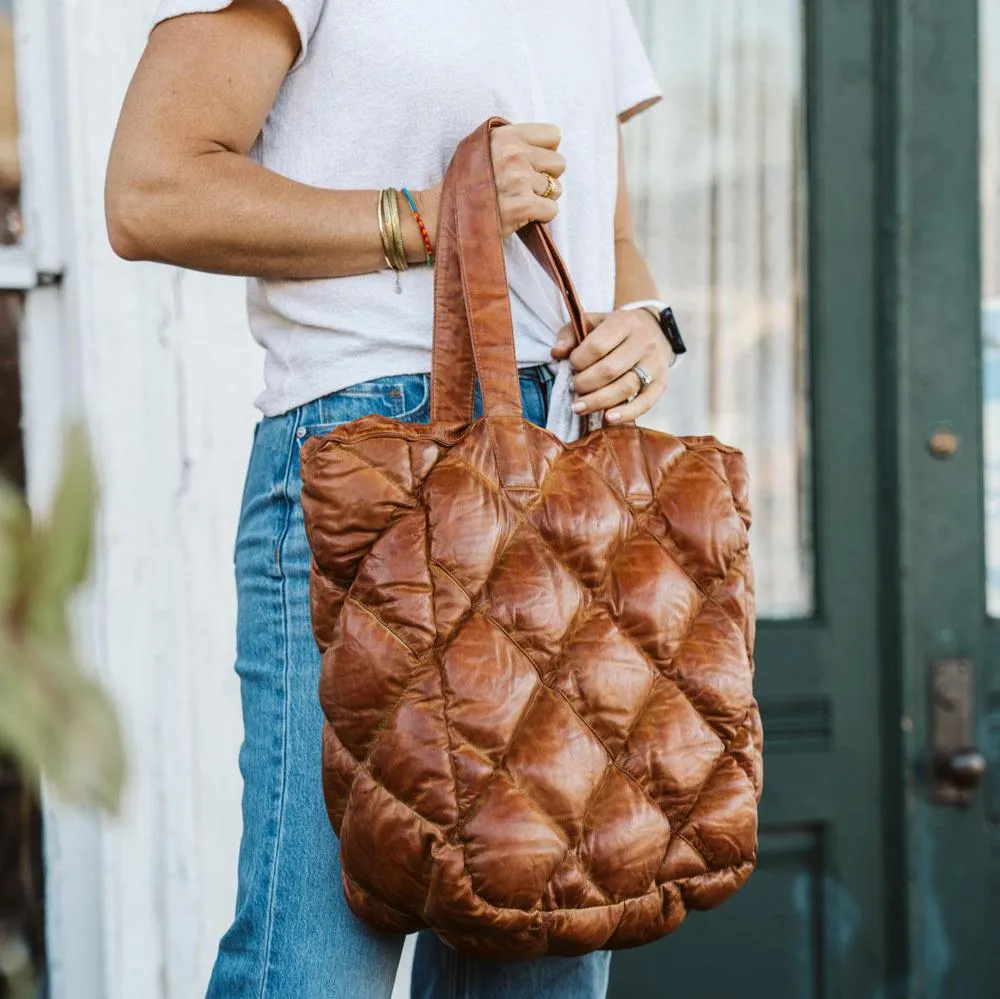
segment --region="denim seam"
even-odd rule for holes
[[[282,675],[282,713],[280,779],[276,827],[271,865],[267,918],[263,951],[263,971],[258,999],[266,999],[277,901],[278,868],[283,836],[287,784],[288,750],[290,718],[289,689],[290,654],[290,635],[287,579],[283,570],[283,553],[291,521],[291,500],[289,496],[291,477],[295,455],[295,431],[301,415],[297,412],[289,447],[283,485],[283,493],[286,506],[285,521],[275,549],[275,560],[279,569],[282,618],[283,664]]]
[[[293,463],[298,457],[299,444],[297,433],[302,417],[302,410],[295,410],[294,422],[290,429],[291,444],[288,451],[281,495],[284,506],[284,517],[275,540],[274,549],[272,555],[272,572],[277,577],[283,579],[284,575],[283,558],[283,552],[291,524],[293,499],[289,494],[290,480]],[[284,588],[282,588],[282,598],[285,599]]]

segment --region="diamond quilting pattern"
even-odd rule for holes
[[[620,765],[658,804],[671,821],[693,808],[704,784],[708,780],[725,753],[724,743],[675,684],[661,677],[656,682],[618,758]]]
[[[564,639],[577,615],[587,602],[587,591],[529,525],[522,525],[498,560],[483,590],[483,600],[489,617],[543,670],[558,657]]]
[[[492,569],[496,554],[505,547],[517,520],[500,491],[470,466],[454,460],[447,460],[440,463],[428,477],[423,490],[427,513],[430,557],[453,576],[470,594],[477,596]]]
[[[543,496],[529,514],[528,519],[584,587],[592,589],[598,586],[606,573],[610,559],[623,545],[632,527],[633,517],[612,490],[582,458],[574,456],[559,463],[547,480]],[[582,488],[587,490],[589,501],[585,509],[579,505],[578,498]]]
[[[533,801],[544,802],[546,812],[573,842],[579,839],[588,805],[602,781],[612,761],[604,745],[581,721],[563,697],[543,686],[531,705],[505,755],[504,766],[516,783]]]
[[[606,589],[608,610],[618,622],[620,628],[656,663],[667,663],[673,658],[702,608],[704,597],[695,582],[653,537],[639,527],[614,560]]]
[[[756,856],[756,800],[760,792],[760,727],[752,692],[752,587],[746,537],[749,520],[742,456],[706,438],[683,440],[629,427],[597,433],[567,448],[536,428],[526,428],[538,486],[510,497],[501,486],[487,419],[459,428],[409,427],[372,417],[302,447],[303,504],[314,555],[313,614],[326,649],[320,697],[329,723],[324,738],[324,786],[332,821],[341,836],[347,896],[356,912],[384,930],[412,929],[426,919],[444,939],[494,955],[564,953],[644,942],[674,929],[687,909],[715,905],[737,889],[751,872]]]
[[[492,782],[462,832],[469,871],[475,891],[493,905],[529,910],[539,901],[549,880],[569,851],[566,840],[545,812],[517,789],[511,781],[501,774]]]
[[[649,694],[657,674],[649,660],[633,642],[623,636],[605,609],[597,606],[570,636],[564,651],[545,681],[551,688],[560,692],[576,712],[603,742],[612,757],[617,755]]]
[[[731,742],[744,722],[753,699],[751,669],[744,636],[722,608],[712,601],[706,601],[690,629],[684,642],[671,661],[670,674],[700,715],[725,740]]]
[[[413,510],[394,522],[378,539],[360,565],[351,588],[351,598],[368,609],[379,620],[393,622],[393,632],[418,655],[432,647],[436,636],[430,569],[425,555],[427,544],[426,518],[422,510]]]
[[[734,498],[727,488],[719,488],[725,481],[701,454],[691,454],[676,462],[670,475],[663,480],[656,495],[655,515],[648,518],[649,530],[667,543],[676,560],[700,586],[710,586],[725,575],[735,559],[738,548],[746,544],[744,525]]]
[[[441,653],[440,666],[449,699],[448,720],[455,733],[497,764],[501,758],[540,686],[538,674],[528,657],[494,624],[479,614],[471,614]]]
[[[653,885],[670,839],[670,825],[663,813],[639,788],[613,767],[588,814],[584,839],[583,862],[591,878],[610,899],[621,900],[645,894]]]

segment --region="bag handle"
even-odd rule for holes
[[[486,416],[522,416],[521,401],[514,351],[513,326],[492,158],[491,133],[507,121],[493,116],[460,143],[443,183],[436,259],[435,310],[432,369],[431,402],[432,420],[462,422],[471,419],[475,375],[478,371]],[[586,335],[585,315],[567,269],[546,227],[534,222],[519,232],[521,239],[558,288],[565,303],[577,343]]]

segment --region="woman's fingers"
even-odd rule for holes
[[[579,397],[584,398],[616,380],[629,371],[637,364],[646,360],[649,354],[648,346],[633,337],[628,337],[612,350],[585,370],[574,375],[574,390]]]
[[[598,324],[582,343],[567,354],[575,371],[573,386],[575,396],[574,411],[581,414],[608,410],[609,422],[626,422],[649,410],[666,388],[669,364],[668,349],[655,321],[650,321],[640,312],[621,311],[602,317],[588,315],[588,323],[597,320]],[[639,364],[652,381],[644,387],[635,369]]]
[[[492,152],[498,199],[503,233],[507,236],[533,221],[550,222],[556,217],[558,210],[556,202],[562,190],[557,178],[565,172],[565,160],[556,150],[561,140],[561,134],[555,125],[533,124],[503,126],[495,130],[492,136]],[[546,174],[552,176],[555,189],[550,183]]]
[[[549,174],[555,179],[562,177],[566,171],[567,163],[565,157],[559,153],[540,147],[535,147],[529,150],[529,156],[532,167],[541,174]]]
[[[566,324],[559,332],[551,350],[551,354],[554,360],[563,360],[567,358],[576,345],[576,337],[575,332],[571,324]]]
[[[586,319],[592,330],[580,345],[576,347],[570,355],[570,361],[575,371],[583,372],[615,348],[629,335],[630,325],[623,313],[597,314],[588,313]]]
[[[549,123],[524,123],[509,126],[519,139],[529,145],[540,147],[555,151],[561,143],[561,132],[557,125]]]
[[[563,189],[558,179],[566,172],[566,159],[559,153],[551,149],[540,146],[529,148],[529,157],[532,167],[537,173],[534,190],[537,195],[555,200],[561,197]],[[553,188],[550,194],[548,177],[552,178]]]
[[[628,369],[624,374],[595,391],[578,398],[573,405],[574,412],[582,415],[587,413],[604,411],[629,401],[641,390],[641,383],[634,370]]]
[[[633,399],[608,409],[604,418],[611,424],[622,424],[634,421],[641,416],[650,411],[666,390],[668,381],[668,372],[665,371],[659,378],[654,379],[653,383],[644,389]]]

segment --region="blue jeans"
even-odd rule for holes
[[[207,999],[389,999],[404,939],[380,934],[359,922],[348,909],[341,890],[338,844],[327,817],[321,789],[321,731],[324,719],[318,701],[320,659],[311,633],[309,602],[310,559],[300,504],[299,448],[308,437],[373,412],[411,422],[429,422],[429,377],[416,375],[380,379],[357,385],[258,424],[248,470],[236,548],[238,603],[237,669],[241,682],[245,738],[239,758],[244,783],[243,824],[235,921],[222,940]],[[429,932],[419,934],[411,992],[414,999],[596,999],[606,994],[610,956],[604,952],[576,959],[550,958],[518,963],[498,963],[454,952]],[[544,367],[521,371],[521,387],[526,417],[543,424],[551,388],[551,373]]]

